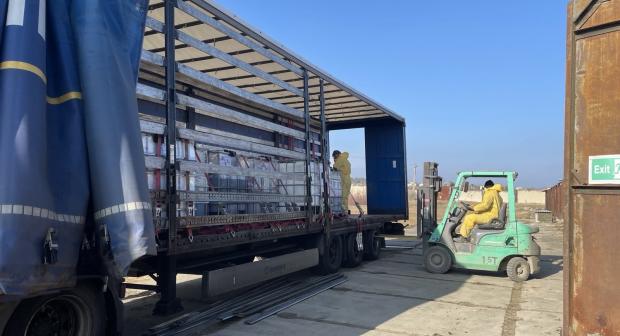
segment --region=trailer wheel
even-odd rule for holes
[[[346,236],[345,245],[345,260],[343,264],[346,267],[356,267],[361,264],[365,252],[358,249],[358,244],[356,239],[357,233],[352,233]]]
[[[427,271],[431,273],[437,273],[442,274],[448,272],[452,266],[452,257],[449,251],[445,248],[441,246],[430,246],[424,253],[424,264]]]
[[[319,256],[319,264],[316,269],[317,273],[324,275],[333,273],[337,272],[340,268],[342,264],[343,258],[343,246],[341,237],[336,235],[332,235],[328,244],[324,244],[324,249],[323,254]]]
[[[376,237],[376,230],[368,230],[364,232],[364,253],[363,258],[366,260],[376,260],[379,258],[381,250],[381,240]]]
[[[515,282],[522,282],[528,280],[530,273],[530,268],[527,260],[521,257],[513,257],[507,262],[506,268],[507,274],[510,279]]]
[[[5,330],[4,335],[42,336],[47,335],[79,336],[84,335],[103,336],[106,332],[106,313],[104,297],[100,289],[89,285],[83,285],[71,290],[64,291],[53,295],[32,298],[24,300],[13,313]]]

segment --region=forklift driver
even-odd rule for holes
[[[499,212],[502,205],[503,201],[500,195],[502,188],[501,184],[496,184],[491,180],[487,180],[484,185],[484,192],[482,201],[474,206],[472,209],[473,213],[467,214],[464,218],[460,231],[461,236],[465,239],[469,239],[470,234],[475,225],[489,223],[490,221],[499,217]]]

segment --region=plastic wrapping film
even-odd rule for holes
[[[133,260],[145,254],[155,252],[154,235],[144,173],[144,158],[142,154],[135,91],[140,50],[147,3],[143,0],[102,0],[80,1],[60,0],[0,1],[0,22],[4,21],[0,43],[0,160],[3,164],[0,185],[0,294],[24,295],[52,288],[71,286],[75,283],[76,266],[83,238],[86,218],[96,218],[96,223],[105,225],[108,229],[114,261],[119,274],[124,274]],[[44,263],[44,245],[50,229],[56,232],[57,262]]]

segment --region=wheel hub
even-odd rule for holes
[[[443,262],[443,257],[441,255],[437,254],[433,254],[430,258],[431,262],[435,265],[441,265]]]
[[[68,297],[61,296],[50,300],[42,305],[37,312],[33,314],[26,331],[25,336],[43,336],[48,335],[79,336],[83,331],[88,330],[88,320],[84,313],[83,303]]]

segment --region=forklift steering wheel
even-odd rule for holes
[[[462,208],[469,211],[472,211],[473,209],[470,205],[462,201],[459,202]]]

